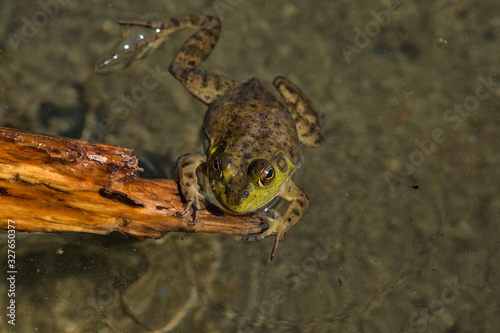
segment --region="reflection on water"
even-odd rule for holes
[[[326,145],[317,149],[304,149],[304,163],[294,179],[312,200],[309,212],[283,240],[276,261],[267,263],[272,238],[259,243],[244,243],[237,237],[217,235],[170,234],[163,240],[133,240],[120,235],[102,236],[17,234],[16,331],[64,332],[235,331],[390,332],[495,331],[500,314],[498,307],[491,306],[499,294],[493,281],[498,280],[499,152],[498,140],[500,83],[497,39],[500,33],[496,3],[446,2],[423,4],[407,1],[387,3],[371,1],[361,4],[354,2],[226,2],[138,2],[75,3],[55,0],[29,5],[19,2],[1,2],[0,34],[4,36],[1,47],[0,125],[48,133],[70,135],[133,148],[141,161],[159,178],[171,175],[172,161],[185,152],[202,152],[201,130],[204,107],[163,71],[157,77],[155,88],[139,94],[145,75],[155,68],[166,69],[175,52],[189,34],[174,36],[145,60],[106,76],[96,76],[91,67],[120,33],[115,20],[155,18],[200,13],[223,15],[221,40],[203,67],[241,81],[257,75],[268,87],[276,74],[286,75],[299,84],[321,112]],[[0,282],[0,303],[6,308],[8,285]],[[6,232],[0,236],[0,252],[7,261]],[[0,331],[13,330],[3,315]],[[78,111],[78,122],[60,110]],[[482,79],[489,83],[477,88]]]

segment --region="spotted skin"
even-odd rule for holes
[[[199,65],[210,55],[220,35],[221,23],[219,19],[204,15],[177,17],[161,21],[140,22],[136,21],[120,21],[122,25],[154,29],[155,33],[116,53],[101,65],[101,69],[123,58],[140,57],[154,49],[175,31],[195,27],[196,31],[182,46],[169,66],[170,73],[184,85],[188,91],[208,106],[203,127],[207,149],[206,155],[198,154],[185,154],[176,161],[175,172],[180,190],[186,201],[186,208],[178,216],[193,211],[193,226],[199,220],[200,200],[204,198],[198,183],[198,173],[205,174],[207,181],[204,194],[209,201],[230,214],[254,214],[270,225],[262,234],[243,238],[248,241],[259,241],[271,235],[276,235],[270,260],[274,258],[278,245],[285,235],[305,214],[309,206],[309,199],[290,178],[301,165],[302,157],[299,142],[316,147],[324,143],[316,110],[307,97],[289,80],[280,76],[275,79],[274,85],[283,99],[284,103],[264,88],[256,77],[241,83],[198,69]],[[257,212],[262,211],[277,195],[290,203],[282,217],[275,210],[268,216]]]
[[[178,215],[184,215],[188,212],[190,208],[193,208],[194,216],[190,225],[195,225],[199,217],[200,206],[198,201],[204,196],[198,191],[197,176],[197,172],[200,166],[206,163],[206,155],[192,153],[183,155],[177,159],[175,167],[176,173],[175,171],[176,180],[181,190],[182,194],[187,201],[187,203],[184,211],[178,213]],[[182,172],[178,171],[182,170]]]
[[[286,78],[281,76],[277,76],[274,81],[273,84],[285,101],[287,108],[292,114],[300,141],[305,144],[314,147],[318,147],[324,144],[324,139],[321,134],[320,129],[320,124],[318,120],[318,114],[310,100],[290,81]]]

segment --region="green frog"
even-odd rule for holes
[[[145,22],[135,21],[119,21],[118,23],[126,27],[124,38],[113,56],[99,66],[98,71],[115,64],[127,65],[154,49],[176,30],[196,27],[196,32],[182,45],[169,67],[169,71],[193,95],[208,106],[204,121],[203,130],[206,141],[206,154],[191,153],[182,156],[176,161],[175,172],[181,193],[186,201],[185,209],[177,215],[185,215],[191,210],[193,214],[192,224],[196,224],[199,218],[200,200],[205,198],[229,214],[253,214],[268,224],[268,228],[260,234],[243,238],[248,241],[259,241],[268,236],[277,235],[271,254],[272,261],[279,243],[308,210],[309,202],[307,195],[290,179],[302,162],[300,142],[316,147],[325,143],[320,131],[318,114],[310,101],[292,82],[281,76],[276,77],[273,84],[282,98],[282,102],[263,87],[258,79],[254,78],[242,83],[198,69],[199,65],[210,55],[220,35],[221,23],[219,19],[205,14],[170,18],[166,20]],[[275,210],[270,210],[270,216],[262,212],[278,196],[290,203],[282,216]],[[204,194],[199,185],[199,173],[206,177]],[[130,32],[131,27],[144,30],[139,34]]]

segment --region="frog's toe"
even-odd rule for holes
[[[271,250],[270,261],[274,259],[278,246],[280,242],[283,238],[285,234],[285,232],[283,228],[275,227],[277,228],[270,227],[269,229],[259,235],[247,237],[243,237],[243,240],[246,241],[256,242],[260,241],[269,236],[276,234],[276,236],[272,251]],[[278,226],[278,223],[273,224]]]
[[[280,224],[279,220],[269,217],[267,215],[260,213],[253,215],[253,217],[261,219],[263,221],[268,223],[269,225],[268,229],[260,234],[254,236],[244,237],[243,236],[243,240],[248,241],[256,242],[260,241],[269,236],[271,236],[277,233],[278,233]],[[279,217],[279,214],[273,212],[273,216]]]
[[[187,203],[185,208],[183,211],[175,213],[175,216],[181,217],[187,214],[191,208],[193,211],[193,220],[187,223],[191,226],[196,225],[196,224],[199,218],[200,212],[200,208],[198,200],[194,200]]]
[[[254,236],[243,237],[242,239],[245,241],[252,242],[258,242],[264,239],[267,235],[263,235],[265,234],[264,233]]]
[[[257,213],[252,216],[253,218],[257,218],[261,220],[262,222],[266,222],[270,224],[269,217],[266,215],[262,213]]]
[[[287,229],[285,228],[281,228],[276,232],[275,242],[271,253],[270,260],[271,261],[274,259],[278,246],[280,242],[284,237],[287,231]]]
[[[267,230],[262,233],[255,236],[245,237],[242,239],[246,241],[251,241],[255,242],[260,241],[269,236],[276,235],[274,244],[271,252],[270,261],[274,259],[278,246],[280,242],[284,237],[286,233],[290,228],[287,224],[282,222],[282,216],[275,210],[271,210],[272,218],[265,215],[261,213],[255,214],[253,217],[259,218],[264,221],[268,222],[269,226]]]
[[[275,220],[280,221],[282,218],[281,214],[276,210],[275,209],[271,209],[269,210],[272,216],[273,220]]]

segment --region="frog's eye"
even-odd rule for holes
[[[222,175],[222,163],[220,157],[217,157],[213,159],[212,166],[212,170],[211,174],[217,177],[221,177]]]
[[[273,181],[275,176],[275,172],[273,166],[270,164],[268,164],[262,171],[260,175],[259,184],[262,187],[266,187],[272,184]]]
[[[212,166],[214,171],[219,171],[220,169],[220,160],[219,158],[215,158],[213,161],[213,162]]]
[[[262,159],[258,159],[251,162],[248,168],[248,173],[249,177],[253,184],[257,187],[264,188],[270,186],[273,182],[275,178],[275,170],[272,164],[268,160]]]

